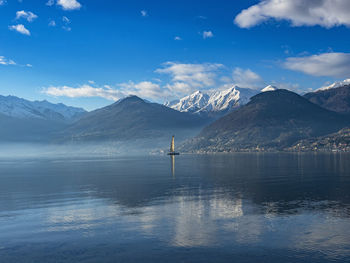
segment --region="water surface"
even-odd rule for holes
[[[172,159],[167,156],[159,156],[81,159],[66,158],[54,159],[0,159],[0,262],[226,262],[346,262],[350,257],[350,154],[233,154],[229,155],[180,155]]]

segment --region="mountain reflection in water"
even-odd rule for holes
[[[180,262],[231,262],[233,258],[239,262],[342,262],[350,257],[350,191],[350,154],[234,154],[230,155],[176,155],[176,177],[175,172],[175,158],[165,156],[80,160],[59,159],[23,160],[0,160],[0,259],[5,262],[136,262]]]

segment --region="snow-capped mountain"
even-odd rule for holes
[[[20,98],[13,96],[0,96],[0,113],[7,116],[23,119],[29,118],[34,119],[38,119],[58,121],[68,122],[78,118],[87,111],[81,108],[70,107],[63,104],[54,104],[47,101],[30,101]]]
[[[350,79],[346,79],[342,81],[335,82],[332,84],[328,86],[323,87],[316,90],[316,91],[320,91],[327,90],[340,87],[348,85],[350,85]]]
[[[181,99],[170,102],[165,103],[165,106],[167,106],[176,110],[183,112],[187,112],[194,113],[200,111],[208,104],[209,98],[210,98],[208,94],[203,93],[200,91],[196,91],[196,92]]]
[[[269,85],[267,86],[261,90],[261,92],[274,91],[278,89],[274,86],[270,85]]]
[[[259,91],[246,88],[242,88],[235,86],[228,89],[211,93],[205,93],[198,91],[181,99],[166,103],[165,105],[176,110],[183,112],[197,113],[202,114],[202,113],[221,112],[227,112],[239,107],[247,103],[252,96],[256,95]]]

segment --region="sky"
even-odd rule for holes
[[[169,0],[165,1],[145,0],[0,0],[0,95],[12,95],[32,100],[47,100],[54,103],[60,102],[90,110],[105,106],[132,93],[148,100],[161,103],[188,95],[196,90],[213,91],[227,88],[236,85],[243,88],[262,89],[269,84],[301,93],[310,91],[350,77],[350,1],[346,0],[231,0]]]

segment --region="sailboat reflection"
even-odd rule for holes
[[[175,177],[175,156],[173,155],[171,155],[171,172],[173,177]]]

